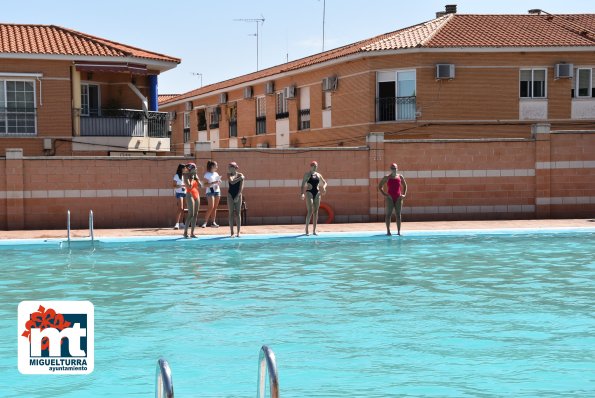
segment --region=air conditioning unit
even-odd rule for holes
[[[573,64],[567,64],[564,63],[560,64],[556,64],[555,67],[555,79],[569,78],[573,78]]]
[[[221,93],[220,96],[219,102],[220,104],[224,104],[227,103],[227,93]]]
[[[265,93],[270,95],[275,93],[274,82],[272,81],[268,82],[267,82],[265,86]]]
[[[265,143],[260,143],[256,144],[256,147],[259,148],[268,148],[269,146],[268,142],[263,142]]]
[[[192,110],[193,105],[192,101],[187,101],[185,104],[185,110],[188,111]]]
[[[295,98],[296,92],[296,87],[297,86],[293,85],[285,88],[284,89],[285,98],[290,99],[291,99]]]
[[[250,86],[244,88],[244,99],[251,99],[253,96],[253,88]]]
[[[331,76],[324,78],[322,81],[323,91],[334,91],[337,89],[338,81],[338,77],[336,76]]]
[[[436,79],[454,79],[455,77],[455,65],[453,64],[437,64],[436,67]]]

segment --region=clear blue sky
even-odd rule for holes
[[[159,81],[159,93],[181,93],[200,87],[200,78],[192,73],[202,73],[204,85],[256,71],[256,39],[253,35],[256,31],[256,23],[237,22],[233,19],[266,18],[264,23],[260,28],[260,69],[320,52],[322,48],[322,22],[323,0],[230,0],[226,1],[180,0],[128,0],[92,2],[29,0],[25,4],[17,1],[3,2],[0,8],[0,22],[8,23],[52,24],[66,27],[127,44],[181,58],[182,62],[177,68],[161,75]],[[458,4],[458,13],[477,14],[525,14],[530,8],[540,8],[551,13],[595,13],[595,0],[554,1],[546,0],[483,0],[433,1],[421,0],[410,2],[394,0],[326,0],[325,50],[416,24],[434,18],[436,11],[444,10],[444,4]]]

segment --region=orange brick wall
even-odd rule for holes
[[[228,161],[236,161],[247,178],[244,193],[248,208],[248,223],[303,223],[306,207],[299,197],[301,179],[313,158],[319,162],[321,173],[329,183],[328,193],[322,200],[333,208],[336,222],[358,222],[383,219],[384,203],[376,188],[379,180],[387,171],[388,165],[395,160],[407,178],[409,189],[404,208],[404,220],[502,219],[546,217],[593,217],[595,213],[595,133],[591,132],[537,134],[536,139],[496,140],[463,140],[375,141],[370,137],[369,148],[343,148],[268,150],[225,149],[195,153],[195,157],[120,158],[14,157],[0,159],[0,228],[15,229],[64,228],[67,209],[71,210],[73,228],[87,228],[88,211],[94,209],[96,227],[170,227],[174,223],[175,207],[171,181],[178,163],[195,160],[200,174],[204,173],[207,159],[216,159],[220,165],[220,174],[225,175]],[[221,212],[219,219],[224,224],[227,215]]]

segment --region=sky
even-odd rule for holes
[[[16,1],[4,2],[0,7],[0,23],[13,23],[58,25],[147,50],[181,58],[182,62],[174,69],[159,75],[159,94],[183,93],[199,87],[214,83],[256,71],[257,59],[256,22],[235,21],[239,19],[265,19],[259,23],[258,68],[262,69],[321,52],[323,48],[323,10],[325,11],[324,26],[324,49],[327,50],[433,19],[436,12],[444,10],[445,4],[457,4],[459,14],[526,14],[529,9],[538,8],[550,13],[595,13],[595,0],[558,1],[542,0],[475,0],[433,1],[419,0],[410,2],[394,0],[231,0],[224,1],[155,0],[104,0],[100,2],[83,2],[52,0],[28,0],[26,6]]]

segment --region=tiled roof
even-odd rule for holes
[[[94,56],[117,57],[134,57],[160,61],[180,63],[180,59],[126,45],[54,25],[1,24],[0,25],[0,53],[34,54],[53,55]]]
[[[453,48],[552,47],[595,47],[595,14],[556,15],[482,15],[448,14],[438,18],[409,27],[290,62],[197,89],[167,100],[162,105],[172,102],[183,100],[204,94],[317,64],[358,53],[397,50],[404,50],[416,48]]]
[[[158,103],[160,104],[171,99],[176,97],[180,95],[178,94],[159,94],[158,97]]]

